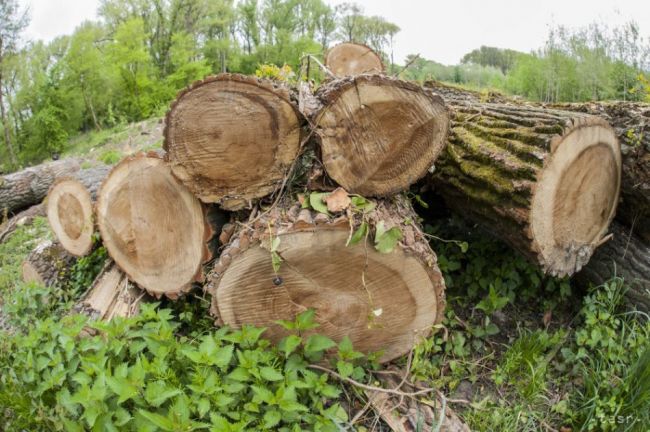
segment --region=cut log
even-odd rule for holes
[[[18,227],[23,226],[30,225],[36,217],[45,217],[46,215],[45,205],[41,203],[32,206],[27,209],[22,211],[11,218],[1,225],[0,226],[0,243],[4,242]]]
[[[429,170],[445,145],[449,122],[448,113],[441,98],[415,84],[378,75],[362,75],[333,81],[320,87],[315,95],[323,105],[314,119],[316,137],[320,143],[323,164],[329,176],[348,191],[366,196],[387,196],[406,189]]]
[[[279,187],[296,157],[300,148],[302,129],[302,117],[290,96],[288,89],[274,82],[233,74],[221,74],[198,82],[179,94],[166,116],[164,147],[167,152],[172,172],[184,185],[205,203],[219,203],[225,210],[236,210],[249,206],[252,200],[266,196]]]
[[[0,178],[0,218],[4,218],[8,214],[12,214],[36,204],[40,203],[45,197],[49,189],[57,178],[71,175],[80,170],[79,160],[74,159],[67,159],[39,165],[1,177]]]
[[[97,197],[96,210],[97,222],[103,243],[112,258],[131,280],[156,297],[163,295],[174,298],[189,290],[192,282],[202,279],[201,265],[209,253],[206,242],[212,237],[212,232],[207,226],[201,203],[173,176],[167,164],[153,153],[136,155],[125,159],[114,168],[103,183]]]
[[[578,275],[580,280],[590,282],[596,285],[602,284],[610,280],[615,276],[621,277],[629,288],[626,293],[627,302],[632,307],[650,314],[650,244],[633,234],[630,228],[615,222],[610,225],[610,230],[613,235],[611,239],[598,248],[588,264]]]
[[[619,145],[613,130],[604,120],[593,116],[531,107],[499,104],[453,103],[452,127],[448,147],[440,159],[434,176],[436,187],[446,199],[447,204],[461,214],[472,218],[540,265],[545,272],[558,276],[571,275],[585,265],[605,234],[616,209],[620,186],[621,158]]]
[[[633,233],[641,237],[650,245],[650,104],[627,102],[592,102],[581,104],[562,104],[556,106],[563,109],[597,115],[607,120],[615,130],[621,145],[623,157],[622,169],[621,200],[617,212],[616,219],[633,229]]]
[[[145,299],[145,293],[130,283],[127,276],[110,259],[94,282],[92,286],[75,307],[76,310],[85,314],[94,319],[108,321],[117,316],[127,318],[138,314],[141,302]]]
[[[93,208],[97,190],[111,169],[107,165],[78,171],[74,177],[65,177],[57,179],[50,189],[47,199],[47,215],[49,224],[58,240],[65,249],[74,256],[84,256],[91,252],[93,245],[93,234],[95,230]]]
[[[57,180],[50,190],[47,200],[47,215],[50,226],[55,235],[63,247],[71,254],[78,257],[86,255],[91,252],[93,244],[94,223],[92,198],[89,191],[77,180],[70,178]]]
[[[351,76],[369,73],[370,74],[377,74],[385,72],[381,57],[372,49],[364,45],[355,43],[345,42],[337,45],[329,49],[325,57],[325,66],[337,77]]]
[[[24,282],[34,282],[44,286],[49,287],[61,282],[66,276],[68,270],[75,263],[75,258],[67,253],[65,249],[57,242],[48,240],[39,244],[28,256],[22,265],[22,274]]]
[[[380,361],[388,361],[410,351],[419,337],[426,337],[432,329],[432,325],[441,321],[444,313],[444,282],[437,265],[436,257],[414,222],[416,217],[408,201],[399,196],[393,201],[380,201],[374,210],[364,215],[372,227],[383,221],[386,228],[397,227],[402,231],[402,240],[390,253],[380,253],[373,247],[371,237],[346,247],[352,231],[360,224],[359,213],[351,221],[345,216],[334,217],[300,208],[299,204],[280,206],[262,217],[251,228],[244,224],[234,233],[208,278],[207,288],[212,294],[212,313],[223,323],[236,327],[246,324],[268,327],[265,336],[276,342],[288,333],[275,322],[280,319],[289,320],[309,308],[315,309],[316,321],[321,325],[316,331],[337,340],[349,335],[356,349],[365,352],[384,350]],[[276,274],[272,261],[279,262],[280,266]]]

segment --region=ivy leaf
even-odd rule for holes
[[[375,249],[381,253],[388,253],[392,252],[396,245],[402,238],[402,232],[398,227],[394,227],[388,230],[385,229],[384,222],[380,221],[376,226],[375,243]]]
[[[260,376],[264,379],[268,381],[279,381],[284,379],[284,376],[282,374],[271,367],[264,367],[260,368]]]
[[[314,353],[318,353],[326,350],[337,345],[333,340],[323,335],[316,334],[309,337],[305,345],[305,352],[310,354]]]
[[[366,237],[368,233],[369,228],[367,223],[366,222],[362,222],[360,226],[355,231],[349,239],[346,245],[347,246],[352,246],[358,243]]]
[[[166,382],[159,380],[149,383],[145,391],[145,399],[148,403],[154,407],[160,407],[164,402],[170,398],[176,396],[182,392],[178,389],[168,386]]]
[[[330,215],[326,204],[323,200],[324,197],[328,195],[328,193],[324,193],[312,192],[309,197],[309,202],[311,206],[315,211],[328,215]]]

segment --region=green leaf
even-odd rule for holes
[[[305,345],[305,353],[316,353],[324,351],[337,345],[333,340],[323,335],[310,335]]]
[[[233,355],[234,345],[226,345],[221,347],[216,350],[212,357],[212,363],[222,369],[225,369],[230,363],[232,359]]]
[[[282,418],[282,417],[281,413],[277,410],[273,409],[266,412],[263,418],[264,422],[264,427],[267,428],[272,428],[279,424]]]
[[[250,378],[250,373],[245,369],[241,367],[236,367],[231,373],[227,375],[227,378],[237,381],[248,381]]]
[[[295,329],[299,331],[309,330],[316,328],[320,325],[314,321],[315,317],[315,310],[312,308],[310,308],[296,316]]]
[[[280,341],[278,345],[278,349],[286,355],[284,356],[288,356],[301,344],[302,340],[299,336],[295,335],[290,335],[285,337]]]
[[[282,261],[283,261],[281,257],[277,252],[273,251],[271,252],[272,266],[273,270],[276,275],[279,271],[281,266]]]
[[[309,201],[310,205],[315,211],[328,215],[330,215],[326,204],[322,199],[330,193],[324,193],[312,192],[309,197]]]
[[[108,377],[106,381],[109,387],[118,397],[118,405],[132,398],[138,394],[138,389],[124,378]]]
[[[361,225],[355,231],[349,239],[346,245],[347,246],[352,246],[358,243],[366,237],[368,233],[369,229],[368,225],[365,221],[361,223]]]
[[[252,385],[251,388],[259,400],[267,404],[272,404],[274,400],[274,394],[269,390],[263,387],[258,386],[256,385]]]
[[[154,407],[159,407],[166,401],[170,398],[175,396],[181,393],[181,390],[168,386],[166,382],[159,380],[149,383],[147,386],[144,397],[147,402]]]
[[[339,360],[337,363],[337,369],[340,375],[344,377],[345,378],[349,378],[347,377],[351,376],[354,371],[354,365],[351,363]]]
[[[175,425],[173,421],[159,414],[150,412],[139,408],[138,413],[147,420],[154,425],[165,431],[175,431]]]
[[[374,209],[376,205],[375,203],[363,197],[359,196],[352,196],[351,201],[352,207],[356,209],[364,212],[368,212]]]
[[[467,242],[460,242],[459,245],[460,248],[462,253],[466,253],[468,250],[469,246]]]
[[[388,230],[385,229],[384,222],[380,221],[376,226],[375,243],[375,249],[381,253],[388,253],[392,252],[396,245],[402,238],[402,232],[398,227],[394,227]]]
[[[284,379],[284,376],[273,368],[271,367],[264,367],[260,368],[260,374],[262,378],[268,381],[279,381]]]

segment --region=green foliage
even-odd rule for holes
[[[115,150],[107,150],[100,155],[99,158],[100,161],[107,165],[113,165],[119,162],[122,158],[122,156],[120,152]]]
[[[312,309],[303,313],[284,325],[296,332],[284,338],[276,348],[262,337],[264,329],[245,326],[240,330],[223,328],[206,332],[195,331],[186,336],[176,336],[180,323],[174,319],[171,310],[144,304],[140,317],[102,322],[89,322],[79,316],[68,316],[60,321],[48,318],[38,322],[27,334],[12,335],[2,339],[0,401],[3,407],[5,430],[159,430],[168,431],[201,429],[217,431],[244,430],[294,430],[339,431],[338,425],[348,420],[345,412],[336,401],[341,390],[329,381],[328,374],[320,374],[309,367],[310,362],[321,360],[326,351],[336,352],[333,361],[344,375],[363,379],[366,358],[353,350],[349,339],[345,338],[337,345],[328,338],[317,334],[303,335],[303,331],[316,327]],[[99,332],[97,336],[79,338],[81,330],[88,326]]]

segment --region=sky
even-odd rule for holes
[[[526,52],[539,48],[544,44],[550,25],[584,26],[595,21],[605,22],[612,26],[634,19],[639,25],[643,36],[650,39],[650,0],[408,0],[356,0],[367,15],[379,15],[400,26],[401,30],[396,37],[394,50],[396,62],[402,62],[407,54],[419,54],[423,57],[446,64],[457,64],[464,54],[483,45],[514,49]],[[32,19],[26,33],[27,39],[49,41],[60,35],[72,33],[77,25],[86,20],[95,18],[99,0],[20,0],[23,5],[29,6]],[[324,0],[331,5],[341,4],[345,0]]]

